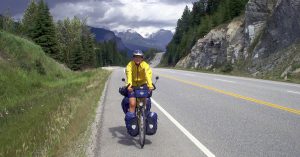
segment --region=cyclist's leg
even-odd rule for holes
[[[130,92],[132,93],[128,93],[129,101],[129,109],[125,116],[125,122],[128,133],[132,136],[136,136],[138,133],[137,118],[135,114],[135,108],[136,100],[134,92]]]
[[[136,98],[135,97],[131,97],[130,99],[129,97],[129,112],[135,112],[136,104]]]

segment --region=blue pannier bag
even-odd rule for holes
[[[151,104],[151,99],[149,98],[147,98],[146,111],[146,116],[149,112],[150,114]]]
[[[125,86],[119,88],[119,93],[124,96],[127,97],[128,94],[127,87]]]
[[[149,135],[154,135],[156,133],[157,129],[157,114],[154,112],[150,112],[147,117],[146,122],[146,134]]]
[[[128,97],[124,97],[121,103],[122,108],[125,115],[128,111],[129,107],[129,98]]]
[[[139,131],[138,123],[138,119],[135,115],[135,113],[127,112],[125,116],[125,122],[128,134],[134,137],[138,135]]]

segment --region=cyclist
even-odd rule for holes
[[[125,116],[125,119],[126,127],[128,130],[132,129],[132,120],[136,118],[135,111],[136,105],[136,101],[135,94],[133,88],[137,86],[142,86],[149,89],[149,92],[152,92],[153,88],[154,88],[152,82],[152,71],[149,65],[144,60],[144,55],[142,51],[140,50],[134,50],[132,60],[130,61],[126,67],[127,86],[129,101],[129,109]],[[128,132],[131,134],[129,130]],[[137,133],[132,133],[135,134]]]

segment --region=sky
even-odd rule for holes
[[[181,16],[186,5],[191,7],[193,0],[45,0],[50,8],[50,11],[55,20],[61,20],[68,17],[71,18],[75,16],[82,18],[87,18],[87,24],[94,27],[105,28],[114,31],[124,31],[131,29],[136,31],[145,37],[146,36],[161,29],[170,30],[174,32],[177,21]],[[8,11],[15,19],[21,19],[26,8],[30,0],[0,0],[0,14]]]

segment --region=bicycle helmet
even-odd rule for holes
[[[136,50],[134,51],[133,52],[133,58],[135,56],[139,56],[144,57],[144,55],[142,51],[140,50]]]

